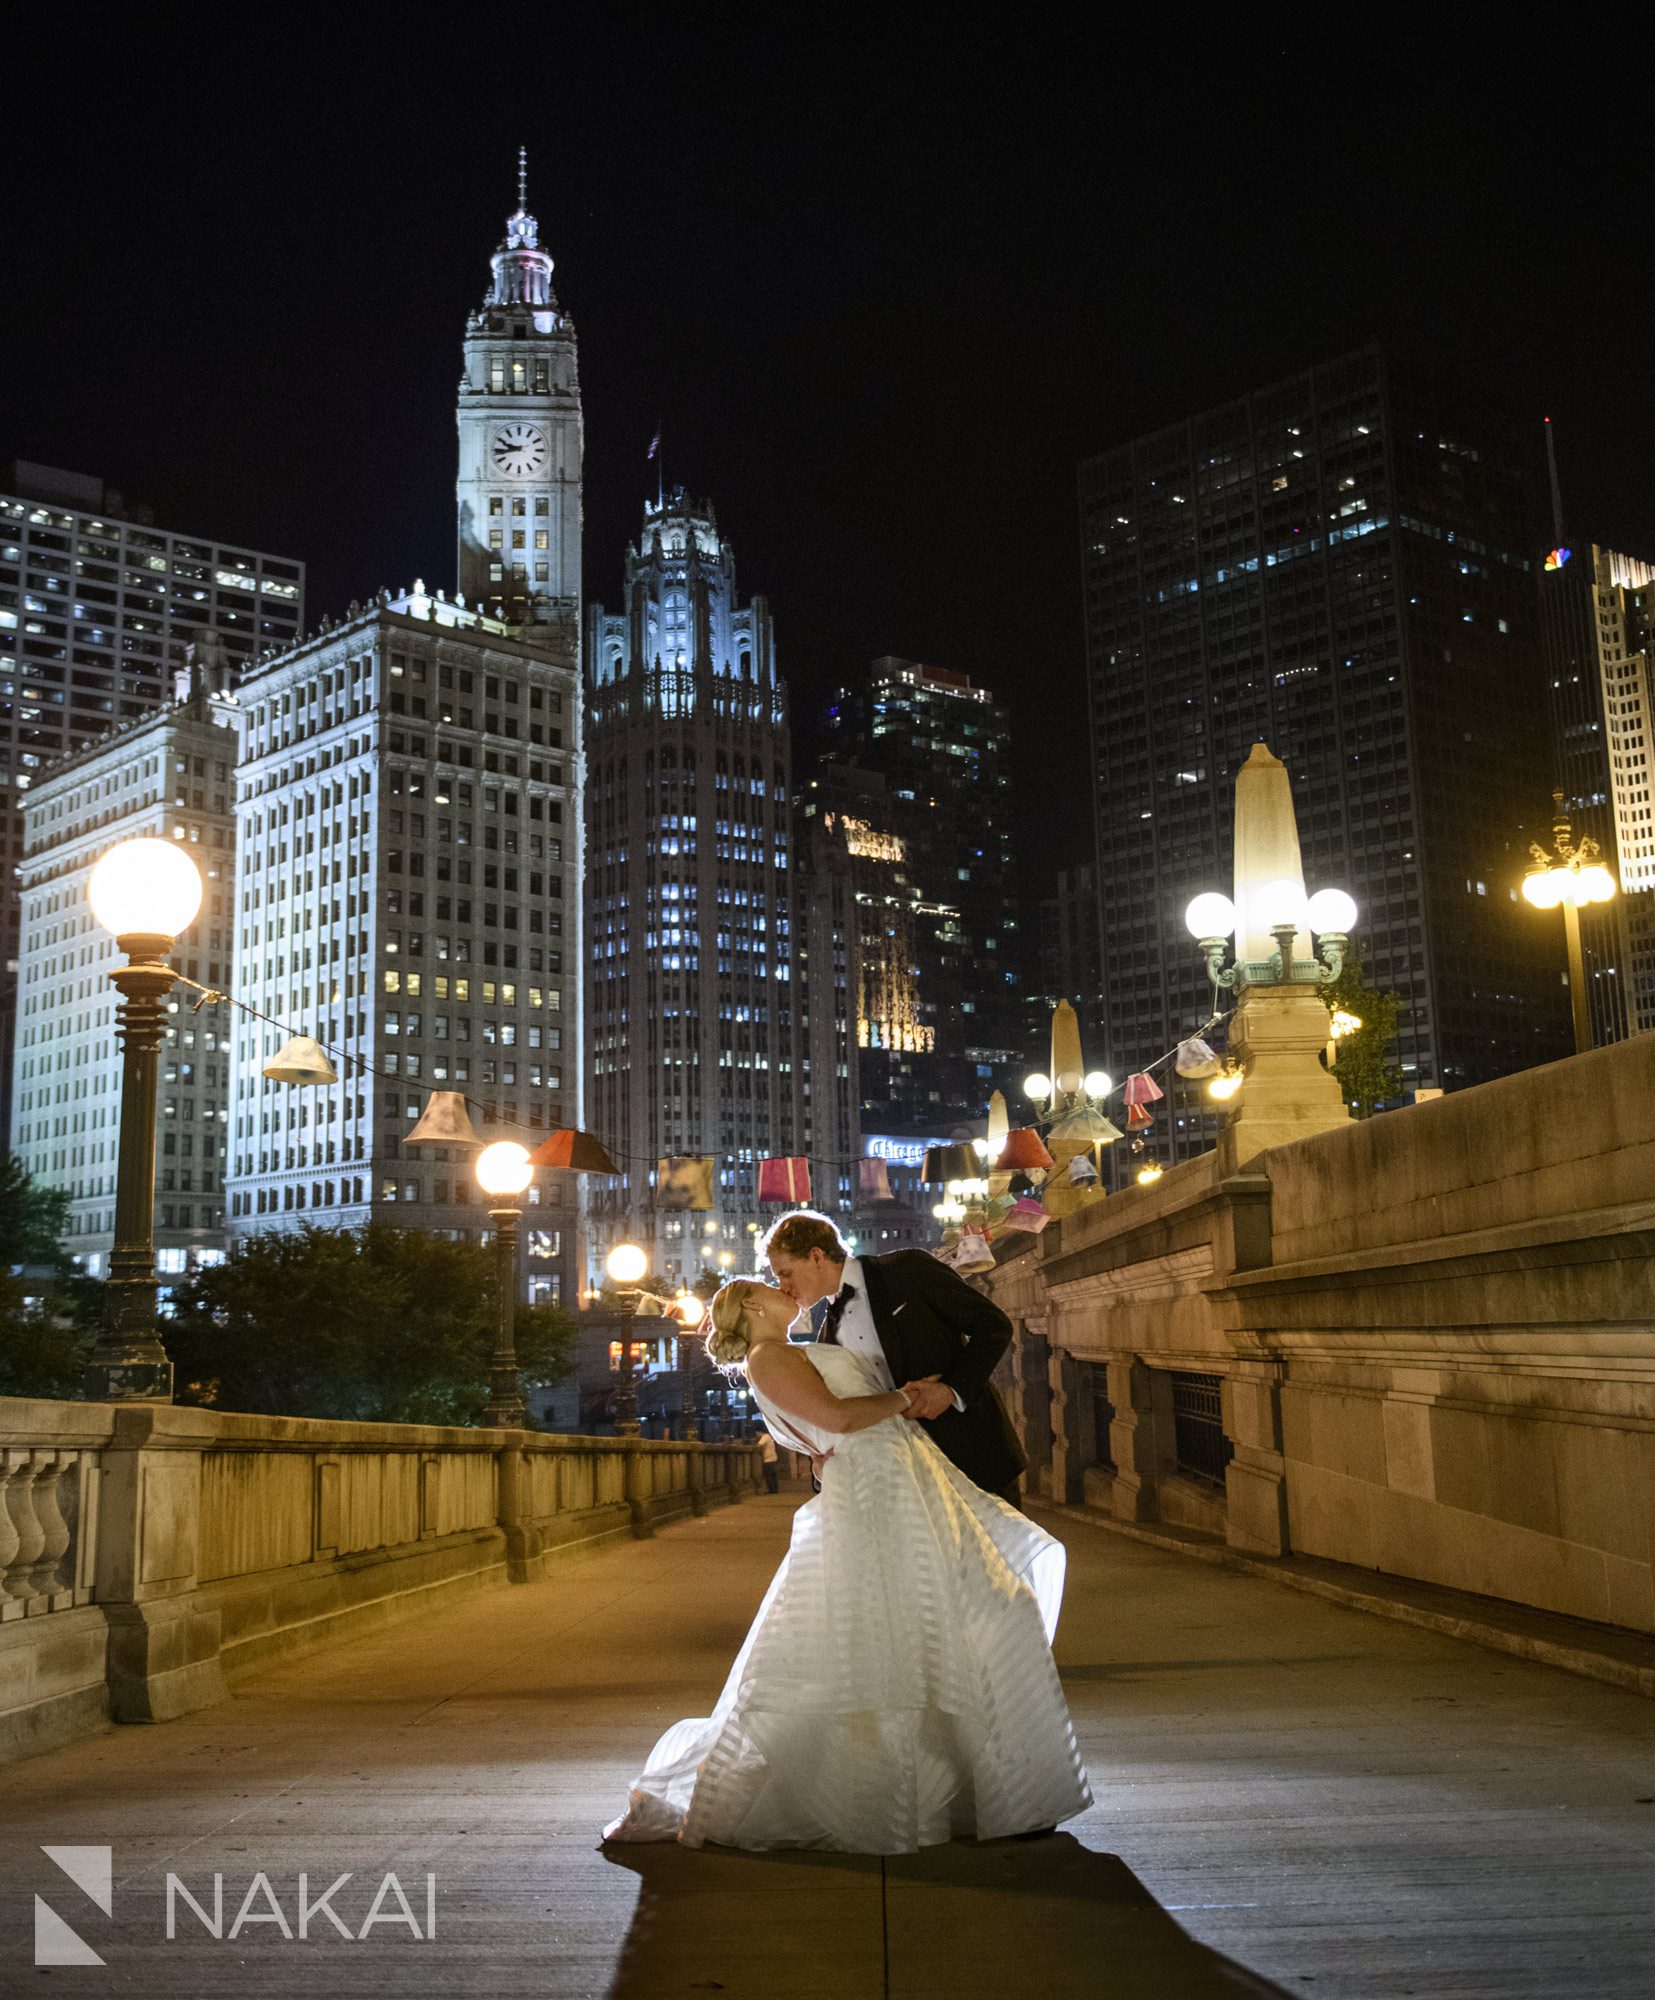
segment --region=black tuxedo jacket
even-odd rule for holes
[[[895,1385],[935,1374],[961,1397],[963,1410],[948,1409],[924,1425],[942,1452],[979,1486],[999,1493],[1020,1476],[1027,1463],[1009,1416],[988,1380],[1011,1341],[1011,1322],[997,1306],[930,1254],[914,1249],[860,1258],[859,1263],[874,1324]]]

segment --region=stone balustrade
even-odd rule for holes
[[[763,1484],[754,1448],[431,1426],[328,1422],[147,1406],[0,1399],[0,1757],[30,1754],[107,1723],[167,1719],[224,1697],[228,1679],[260,1661],[433,1610],[465,1591],[540,1580],[554,1560],[735,1500]]]
[[[1012,1317],[1018,1334],[1000,1379],[1029,1451],[1031,1488],[1056,1500],[1211,1533],[1246,1551],[1315,1556],[1650,1633],[1655,1630],[1655,1035],[1645,1035],[1494,1083],[1257,1151],[1231,1144],[1065,1218],[980,1281]]]

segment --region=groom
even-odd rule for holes
[[[1020,1505],[1019,1480],[1026,1462],[1009,1417],[988,1379],[1010,1343],[1011,1323],[1000,1309],[927,1252],[909,1250],[853,1259],[831,1220],[808,1210],[786,1213],[768,1232],[763,1245],[780,1290],[803,1309],[831,1300],[817,1339],[840,1344],[866,1357],[891,1388],[902,1387],[916,1397],[906,1415],[925,1424],[938,1448],[974,1482],[1013,1505]]]

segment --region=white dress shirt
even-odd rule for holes
[[[866,1360],[871,1366],[881,1387],[888,1391],[896,1388],[872,1315],[860,1262],[853,1257],[846,1260],[842,1274],[841,1289],[846,1285],[853,1286],[855,1295],[847,1303],[839,1322],[837,1333],[838,1344]]]
[[[852,1257],[846,1260],[841,1277],[841,1289],[846,1285],[852,1286],[855,1294],[847,1303],[838,1325],[837,1333],[838,1343],[866,1360],[871,1366],[882,1388],[892,1390],[897,1388],[871,1312],[865,1280],[859,1259]],[[957,1392],[952,1392],[955,1408],[963,1410],[963,1401]]]

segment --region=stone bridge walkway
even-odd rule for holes
[[[1099,1803],[1050,1840],[947,1847],[910,1860],[596,1848],[596,1834],[661,1726],[708,1706],[784,1545],[794,1495],[748,1502],[558,1569],[546,1584],[479,1596],[428,1619],[258,1672],[227,1705],[160,1727],[126,1727],[0,1772],[0,1994],[204,1996],[728,1996],[728,2000],[964,2000],[1075,1993],[1099,2000],[1198,2000],[1204,1995],[1641,1997],[1655,1993],[1655,1708],[1633,1695],[1328,1603],[1064,1519],[1072,1570],[1058,1653]],[[37,1894],[106,1964],[35,1968],[31,1943]],[[113,1848],[110,1916],[41,1852],[42,1844]],[[165,1937],[168,1870],[211,1912],[214,1871],[225,1876],[222,1942],[181,1902],[175,1940]],[[313,1901],[348,1871],[332,1905],[352,1937],[317,1915],[307,1941],[281,1935],[274,1909],[296,1928],[301,1871]],[[260,1870],[271,1884],[237,1939],[227,1932]],[[435,1876],[436,1936],[427,1930],[427,1875]],[[395,1871],[408,1915],[383,1883]]]

